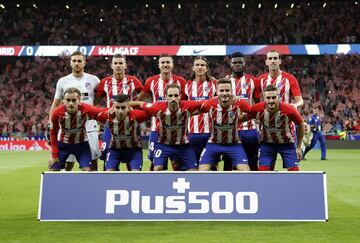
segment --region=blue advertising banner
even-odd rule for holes
[[[158,221],[176,220],[211,221],[326,221],[328,217],[326,179],[325,172],[190,172],[101,172],[88,173],[80,172],[43,172],[41,180],[38,219],[42,221],[143,221],[147,220]]]

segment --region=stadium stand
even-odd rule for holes
[[[355,43],[360,41],[359,17],[358,12],[360,5],[353,1],[324,3],[319,1],[295,3],[293,7],[286,1],[278,1],[278,8],[271,2],[263,3],[261,7],[256,2],[216,1],[169,1],[164,4],[160,2],[130,1],[107,1],[101,9],[92,1],[59,1],[55,4],[44,1],[18,4],[10,1],[3,1],[0,11],[0,45],[80,45],[87,44],[126,45],[140,44],[144,45],[213,44],[246,44]],[[311,106],[321,106],[324,115],[323,124],[325,131],[338,130],[360,131],[360,107],[360,72],[358,68],[360,61],[359,55],[334,55],[332,56],[284,56],[282,68],[295,75],[300,83],[304,100],[303,114],[308,116]],[[50,106],[58,78],[71,72],[66,57],[55,58],[35,57],[28,58],[2,57],[0,61],[0,131],[4,136],[24,133],[32,135],[43,134],[47,123],[47,112]],[[142,81],[158,72],[156,61],[151,57],[129,57],[128,62],[128,73],[139,77]],[[101,57],[89,57],[86,71],[102,78],[110,74],[108,59]],[[209,57],[211,75],[218,78],[230,73],[227,57]],[[256,76],[265,71],[264,56],[248,56],[248,73]],[[192,57],[176,57],[174,72],[189,78],[191,71]]]

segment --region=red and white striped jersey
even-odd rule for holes
[[[255,99],[259,99],[260,98],[260,94],[259,90],[260,90],[258,79],[249,74],[244,74],[242,77],[238,78],[230,77],[230,78],[232,85],[233,95],[234,95],[238,98],[245,101],[249,104],[251,105],[255,104]],[[239,130],[251,130],[256,129],[255,122],[254,118],[251,120],[245,122],[239,123]]]
[[[107,77],[101,80],[97,90],[96,97],[98,97],[105,96],[107,101],[107,107],[110,108],[114,102],[115,98],[116,95],[121,94],[125,94],[129,96],[132,101],[138,92],[139,93],[142,91],[143,87],[139,79],[134,76],[129,75],[125,75],[125,76],[122,80],[118,80],[112,76]]]
[[[185,92],[189,100],[206,100],[210,99],[214,97],[216,92],[215,80],[199,82],[190,80],[186,83]],[[189,121],[188,128],[189,133],[209,133],[211,128],[210,129],[211,124],[209,118],[209,113],[202,113],[198,115],[191,116]]]
[[[180,76],[175,75],[171,75],[171,79],[169,80],[162,80],[160,76],[160,74],[158,74],[147,79],[145,83],[142,91],[147,94],[150,94],[152,97],[152,101],[153,103],[157,102],[164,101],[166,100],[165,95],[165,89],[167,84],[171,84],[174,83],[178,85],[181,89],[181,99],[186,99],[185,89],[186,81],[185,79]],[[158,121],[153,117],[151,121],[151,131],[155,131],[159,125],[159,121]]]
[[[83,142],[88,140],[85,125],[88,120],[94,119],[98,119],[98,115],[104,112],[107,112],[108,108],[101,108],[86,104],[87,103],[80,103],[77,113],[72,115],[67,112],[64,104],[62,104],[55,109],[52,114],[51,117],[52,126],[50,132],[50,136],[52,150],[52,154],[53,158],[58,158],[58,147],[57,142],[59,141],[68,144],[75,144]]]
[[[301,96],[301,94],[298,82],[296,78],[292,75],[286,72],[282,71],[280,71],[280,75],[274,78],[272,78],[270,74],[266,73],[262,75],[258,78],[260,83],[261,91],[259,92],[263,93],[264,92],[267,85],[272,85],[276,86],[279,90],[280,95],[281,97],[280,101],[283,102],[287,103],[291,103],[291,99],[292,97]]]
[[[142,108],[151,115],[156,117],[159,122],[159,125],[156,131],[159,133],[158,140],[159,143],[170,145],[188,144],[188,136],[187,127],[189,118],[192,113],[200,108],[203,102],[201,101],[179,101],[180,108],[175,112],[171,112],[168,107],[168,103],[166,102],[148,103],[143,105]]]
[[[139,134],[139,127],[140,123],[149,119],[149,115],[144,111],[138,110],[130,110],[128,114],[125,119],[121,121],[116,118],[108,116],[108,113],[102,113],[98,118],[98,120],[104,123],[107,123],[110,129],[112,135],[111,138],[109,148],[123,149],[124,148],[141,148],[141,140]]]
[[[260,123],[260,127],[261,141],[263,142],[279,144],[294,143],[295,139],[294,136],[294,132],[295,128],[294,123],[297,125],[301,124],[303,121],[300,114],[295,108],[290,105],[286,103],[279,103],[279,109],[276,113],[271,113],[266,110],[266,106],[265,102],[261,102],[253,105],[249,114],[249,118],[254,118],[258,119]]]
[[[210,116],[211,126],[211,133],[210,137],[208,141],[209,143],[228,144],[239,143],[240,141],[238,134],[238,126],[240,115],[244,112],[249,112],[251,106],[243,100],[238,100],[232,105],[229,108],[225,109],[220,106],[218,98],[213,98],[205,102],[201,108],[201,112],[208,112]]]

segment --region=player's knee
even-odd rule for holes
[[[154,166],[154,171],[162,171],[163,170],[163,166]]]
[[[89,167],[82,167],[81,170],[84,171],[89,171],[87,172],[91,171],[91,168]]]
[[[248,165],[249,164],[238,164],[237,166],[236,164],[236,169],[239,171],[250,171],[250,169]]]
[[[209,164],[202,164],[200,165],[199,166],[199,171],[210,171],[211,167],[211,165]]]

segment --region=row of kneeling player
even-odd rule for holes
[[[214,170],[220,159],[224,160],[228,170],[234,169],[239,171],[258,170],[272,170],[278,153],[282,156],[284,168],[294,171],[299,170],[298,163],[302,156],[301,145],[304,132],[304,123],[298,111],[291,105],[280,101],[279,90],[275,85],[266,85],[263,94],[264,101],[251,105],[242,99],[233,95],[232,81],[226,77],[215,81],[216,96],[206,100],[181,100],[181,87],[175,83],[165,85],[165,100],[159,102],[149,103],[141,101],[131,101],[128,95],[117,95],[114,102],[110,108],[100,108],[81,102],[81,92],[75,88],[66,89],[63,96],[63,103],[54,110],[51,115],[51,127],[50,131],[52,154],[49,163],[49,170],[59,170],[65,167],[65,162],[69,155],[73,154],[79,163],[82,170],[90,172],[92,158],[85,125],[88,120],[93,119],[106,124],[109,136],[108,147],[105,158],[105,171],[118,171],[120,162],[126,162],[129,170],[141,170],[143,161],[141,143],[139,135],[139,124],[152,118],[156,120],[156,127],[151,139],[155,142],[149,146],[152,153],[152,170],[159,171],[166,169],[168,160],[172,161],[174,170],[199,170],[203,171]],[[251,148],[247,148],[240,142],[245,132],[247,140],[252,137],[256,140],[260,137],[259,152]],[[208,124],[205,131],[194,133],[191,124],[205,122]],[[259,132],[255,129],[247,130],[238,130],[245,124],[255,124],[256,120],[259,124]]]

